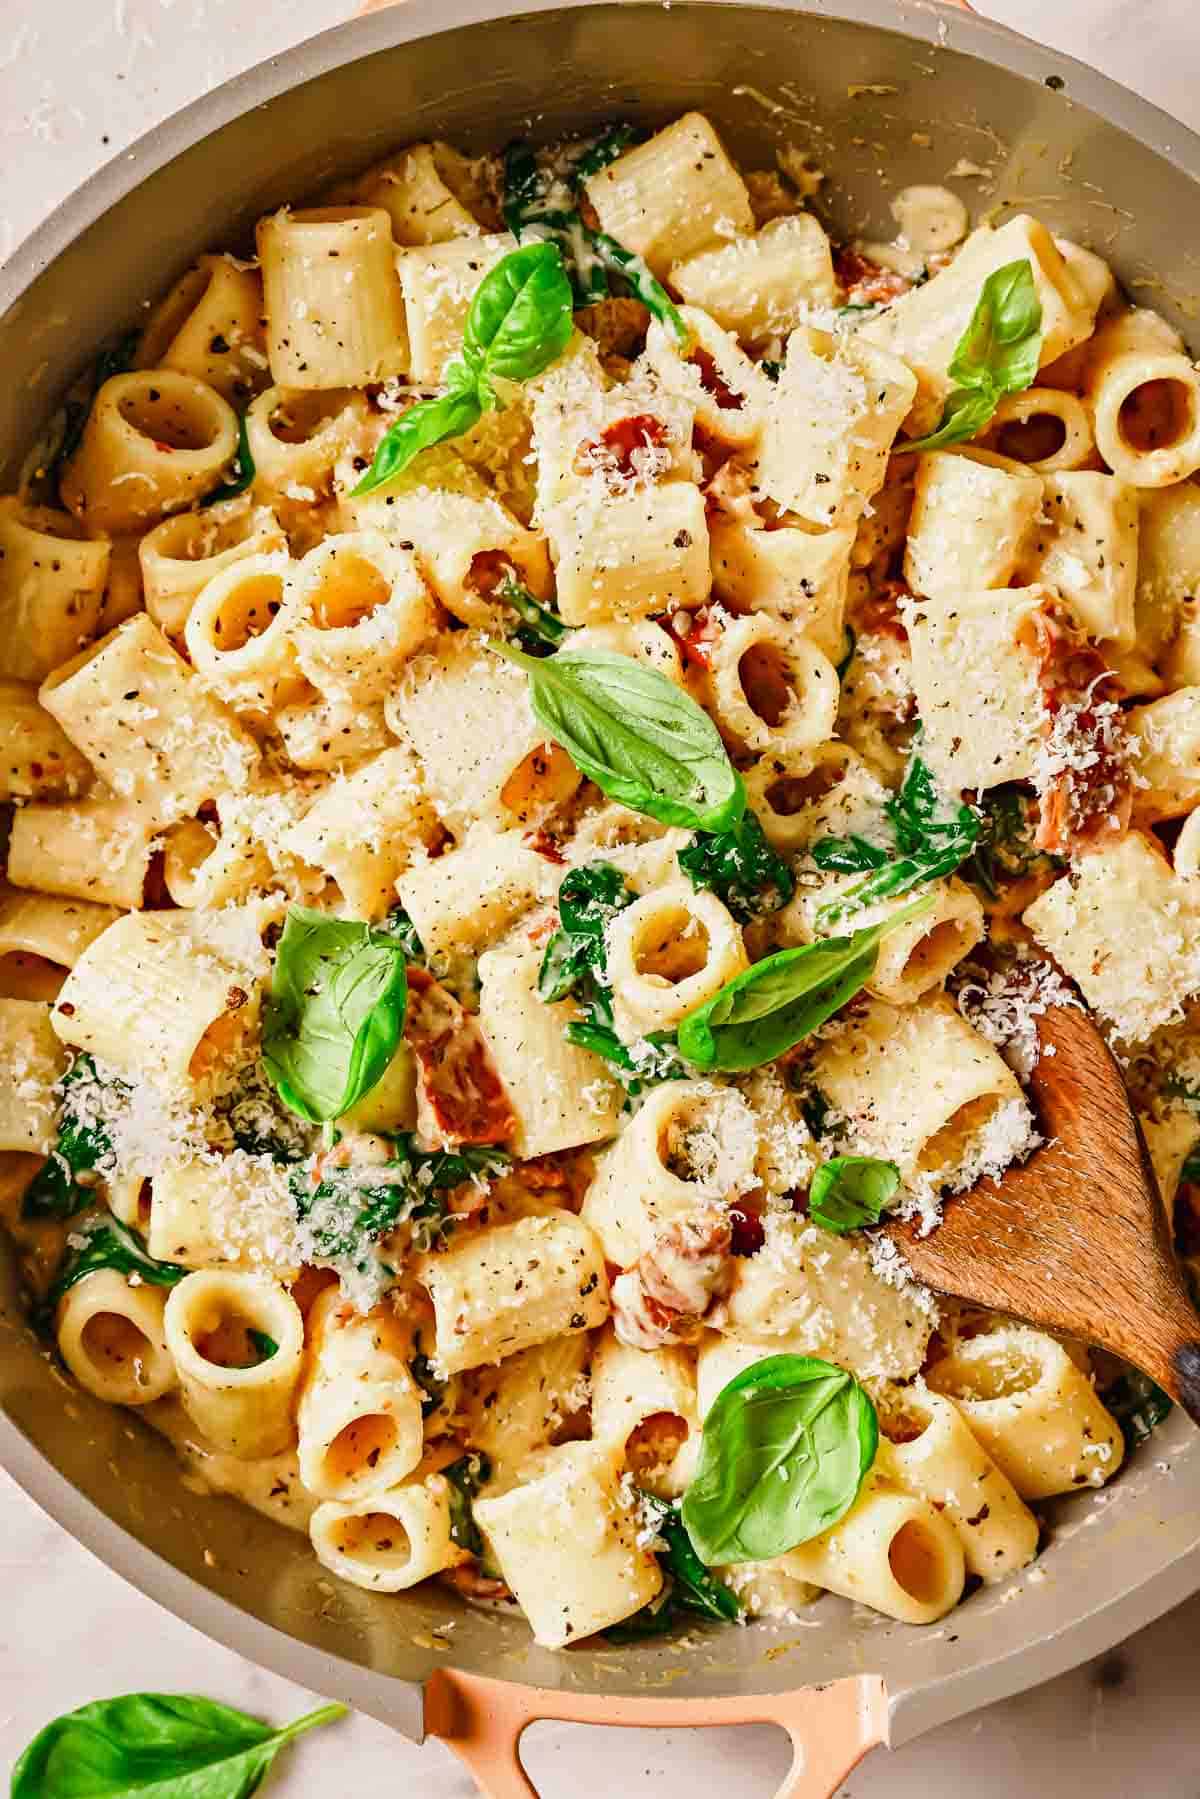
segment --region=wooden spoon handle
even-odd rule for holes
[[[1192,1340],[1184,1343],[1177,1349],[1172,1359],[1177,1386],[1177,1396],[1182,1407],[1196,1424],[1200,1426],[1200,1341]]]

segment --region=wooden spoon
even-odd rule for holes
[[[1200,1314],[1194,1309],[1173,1251],[1170,1229],[1144,1139],[1116,1062],[1086,1011],[1058,1006],[1038,1020],[1039,1057],[1029,1083],[1047,1143],[1024,1164],[945,1202],[942,1224],[922,1238],[915,1222],[884,1227],[916,1275],[936,1291],[1005,1312],[1113,1351],[1158,1382],[1200,1425]]]

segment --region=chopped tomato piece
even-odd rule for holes
[[[845,246],[835,253],[834,270],[836,279],[845,292],[845,303],[850,305],[889,304],[911,290],[915,284],[913,279],[874,262],[852,246]]]
[[[705,671],[710,668],[714,650],[721,638],[723,627],[708,607],[701,607],[695,613],[681,612],[665,616],[661,621],[678,644],[686,662]]]
[[[409,998],[404,1035],[416,1059],[418,1071],[418,1132],[428,1142],[476,1144],[503,1142],[513,1135],[516,1123],[508,1097],[495,1069],[477,1019],[468,1014],[452,994],[424,970],[410,965],[408,972]]]
[[[702,348],[696,347],[687,359],[699,372],[702,388],[714,398],[720,410],[742,410],[745,404],[745,395],[738,393],[729,386],[722,376],[712,355]]]

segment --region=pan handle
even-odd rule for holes
[[[428,1732],[441,1738],[465,1762],[485,1799],[538,1799],[518,1757],[521,1733],[535,1720],[555,1720],[629,1727],[692,1727],[770,1723],[784,1727],[793,1742],[793,1765],[774,1799],[830,1799],[868,1750],[887,1741],[887,1694],[880,1676],[860,1675],[777,1695],[745,1695],[708,1699],[622,1698],[534,1688],[448,1669],[436,1671],[425,1685],[425,1719]]]

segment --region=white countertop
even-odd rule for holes
[[[75,185],[144,130],[225,78],[349,15],[351,0],[0,0],[0,260]],[[877,1751],[848,1782],[841,1799],[1005,1799],[1052,1790],[1056,1799],[1196,1799],[1200,1789],[1200,1717],[1196,1701],[1200,1643],[1199,1596],[1098,1663],[946,1727],[892,1755]],[[0,1769],[53,1716],[103,1695],[146,1688],[207,1693],[283,1722],[311,1708],[312,1697],[217,1646],[133,1591],[83,1550],[0,1475],[0,1569],[7,1615],[0,1636]],[[750,1799],[773,1792],[788,1764],[785,1738],[771,1729],[685,1732],[607,1731],[601,1750],[582,1726],[536,1726],[526,1739],[527,1764],[544,1799],[654,1791],[657,1799],[691,1799],[697,1785],[726,1799]],[[985,0],[980,10],[1091,62],[1194,125],[1200,124],[1200,8],[1188,0]],[[437,1743],[420,1750],[374,1721],[354,1717],[307,1739],[280,1764],[269,1791],[283,1799],[322,1794],[378,1799],[408,1791],[429,1799],[465,1799],[474,1789],[451,1755]]]

